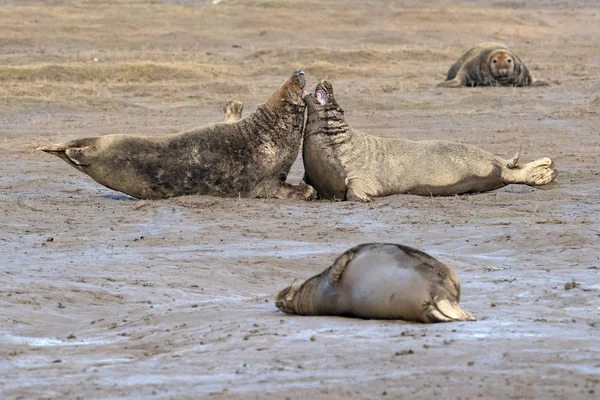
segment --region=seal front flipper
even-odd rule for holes
[[[347,251],[337,258],[332,265],[329,270],[328,277],[330,284],[335,285],[340,281],[343,274],[347,266],[354,258],[358,248],[354,248]]]
[[[441,322],[464,321],[475,321],[476,319],[473,315],[461,308],[457,302],[446,299],[448,298],[440,299],[436,295],[430,303],[426,304],[426,308],[424,313],[426,318],[426,322]]]
[[[285,182],[281,182],[278,186],[268,197],[302,200],[310,201],[315,199],[317,194],[316,190],[308,184],[301,182],[297,185],[292,185]]]
[[[550,84],[548,82],[541,80],[536,79],[532,81],[531,86],[536,87],[550,86]]]
[[[224,120],[223,122],[227,123],[231,123],[236,122],[242,119],[243,103],[235,100],[232,100],[226,104],[223,108],[224,116]]]
[[[437,87],[447,87],[454,88],[461,87],[466,85],[466,79],[462,72],[459,72],[455,77],[449,80],[447,80],[438,84],[437,83]]]
[[[511,160],[509,160],[506,166],[510,169],[515,169],[519,167],[517,167],[519,158],[520,158],[521,148],[519,150]]]
[[[371,202],[372,200],[365,192],[355,187],[349,185],[347,188],[346,193],[346,200],[352,202]]]
[[[463,86],[463,84],[459,81],[455,79],[447,81],[445,81],[438,84],[437,83],[437,87],[444,87],[455,88]]]

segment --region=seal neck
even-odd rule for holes
[[[347,134],[351,129],[344,116],[342,111],[338,107],[332,106],[320,108],[316,108],[308,107],[307,120],[305,131],[305,136],[320,134],[327,136],[334,136]]]
[[[303,117],[304,106],[295,106],[291,104],[281,105],[275,108],[268,103],[264,103],[259,105],[253,113],[248,117],[259,122],[264,125],[279,129],[283,128],[282,124],[295,123],[295,120]]]

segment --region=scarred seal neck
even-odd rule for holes
[[[333,136],[342,135],[348,133],[351,129],[345,119],[343,110],[338,104],[335,99],[333,88],[330,82],[323,80],[316,86],[314,94],[305,97],[304,101],[307,107],[307,122],[305,130],[305,136],[316,134],[320,134],[328,136]]]

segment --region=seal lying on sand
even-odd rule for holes
[[[523,62],[510,49],[503,45],[498,43],[483,43],[474,47],[465,53],[449,70],[447,76],[447,80],[437,85],[441,87],[482,86],[515,86],[519,87],[528,86],[548,86],[547,82],[536,79],[529,71]]]
[[[223,109],[224,113],[224,122],[228,123],[231,122],[236,122],[242,119],[243,103],[234,100],[229,102],[225,105]]]
[[[550,158],[544,157],[521,166],[517,166],[518,154],[511,160],[505,160],[481,149],[468,145],[438,140],[414,141],[375,137],[353,129],[346,121],[342,110],[335,100],[332,85],[326,81],[321,81],[316,87],[314,96],[310,95],[304,98],[308,110],[303,147],[303,157],[305,172],[305,181],[316,189],[320,198],[356,201],[369,201],[371,197],[403,193],[429,196],[448,195],[494,190],[512,183],[520,183],[534,186],[548,184],[557,176]]]
[[[297,71],[263,104],[247,117],[237,122],[211,124],[180,133],[161,137],[144,137],[124,135],[109,135],[101,137],[80,139],[57,145],[41,146],[39,150],[54,154],[103,185],[138,198],[154,199],[185,195],[200,194],[229,197],[264,197],[312,199],[315,191],[306,185],[293,186],[285,182],[288,173],[297,156],[301,142],[304,116],[303,89],[305,85],[305,77],[303,71]]]
[[[460,284],[455,274],[449,267],[423,252],[406,246],[394,244],[373,243],[360,245],[347,251],[336,259],[331,267],[306,281],[301,286],[289,286],[278,293],[274,305],[287,314],[352,316],[369,319],[398,319],[428,323],[456,321],[474,321],[474,317],[459,306],[460,294]]]

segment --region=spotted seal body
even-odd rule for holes
[[[305,172],[305,181],[316,189],[319,197],[338,200],[367,201],[374,197],[403,193],[430,196],[440,196],[494,190],[512,183],[531,185],[544,185],[553,181],[557,174],[550,158],[545,157],[523,165],[518,165],[518,153],[512,160],[506,160],[471,145],[436,140],[414,141],[375,137],[354,129],[348,124],[334,96],[332,85],[325,80],[316,85],[315,94],[304,98],[307,105],[307,119],[303,149],[303,157]]]
[[[426,323],[476,320],[473,316],[459,306],[460,296],[460,284],[455,274],[449,267],[423,252],[409,247],[395,244],[374,243],[360,245],[347,251],[336,259],[332,266],[298,286],[289,286],[278,293],[275,302],[277,307],[288,314],[353,316],[368,319],[399,319]]]
[[[478,45],[469,50],[452,65],[448,72],[446,81],[437,85],[441,87],[482,86],[514,86],[518,87],[529,86],[548,86],[547,82],[535,78],[517,55],[503,44],[486,42]]]
[[[185,195],[200,194],[229,197],[313,198],[314,190],[306,185],[293,186],[285,182],[288,173],[297,156],[301,142],[305,107],[302,99],[305,77],[303,71],[297,71],[263,104],[247,117],[236,122],[211,124],[180,133],[159,137],[145,137],[126,135],[113,135],[81,139],[56,145],[42,146],[40,150],[56,155],[103,185],[141,199],[157,199]]]

